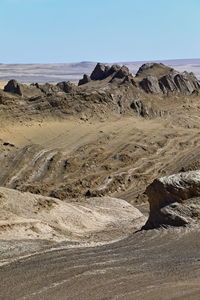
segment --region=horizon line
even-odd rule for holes
[[[129,61],[131,60],[125,61],[114,61],[110,62],[106,61],[97,61],[99,60],[94,61],[84,60],[86,61],[81,61],[63,62],[29,62],[20,63],[14,62],[10,63],[0,62],[0,65],[33,65],[38,64],[42,65],[55,64],[69,64],[88,63],[99,63],[97,62],[108,64],[113,64],[120,63],[118,64],[127,63],[133,63],[150,62],[173,61],[193,60],[200,60],[200,56],[199,58],[177,58],[159,59],[152,59],[154,60],[149,59],[145,60],[135,60]]]

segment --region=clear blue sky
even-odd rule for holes
[[[180,58],[200,58],[200,0],[0,0],[0,9],[1,13],[0,22],[0,62],[7,63],[66,62],[89,61],[101,61],[108,62],[165,59]]]

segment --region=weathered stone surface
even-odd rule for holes
[[[128,76],[132,76],[129,70],[126,66],[113,65],[110,67],[107,65],[98,63],[95,68],[90,77],[91,80],[102,80],[110,76],[112,76],[111,83],[112,81],[112,80],[116,78],[118,79],[122,79]]]
[[[147,77],[143,79],[140,83],[140,85],[145,92],[150,93],[156,94],[160,94],[161,92],[161,91],[158,80],[155,76],[147,76]]]
[[[82,79],[80,81],[79,79],[78,86],[79,86],[87,83],[91,81],[91,79],[89,75],[85,74],[84,74]]]
[[[49,95],[53,93],[59,92],[60,88],[59,90],[58,86],[51,84],[47,83],[43,84],[36,83],[31,86],[33,86],[37,87],[40,91],[47,95]]]
[[[117,78],[121,79],[125,77],[130,75],[129,69],[125,66],[122,66],[116,73],[113,78]]]
[[[169,74],[164,76],[159,79],[159,84],[161,89],[164,94],[167,94],[169,92],[175,92],[177,91],[177,87],[174,81],[174,74]]]
[[[139,84],[142,89],[147,93],[159,94],[180,93],[184,95],[190,95],[196,92],[200,89],[200,84],[198,80],[194,75],[187,72],[180,73],[171,68],[168,67],[162,64],[148,63],[150,64],[145,64],[141,66],[136,75],[136,77],[142,78]]]
[[[139,116],[140,115],[143,116],[143,117],[149,114],[148,113],[148,112],[145,107],[142,101],[140,100],[134,100],[131,104],[131,108],[137,112]]]
[[[4,88],[5,93],[6,92],[9,92],[14,94],[18,94],[18,95],[22,96],[23,92],[23,90],[22,85],[15,80],[10,80],[6,85]]]
[[[76,86],[72,83],[68,81],[69,82],[64,81],[62,82],[57,83],[57,87],[61,90],[66,93],[72,92],[75,88]]]
[[[159,77],[163,75],[167,74],[172,71],[173,71],[173,69],[161,63],[146,63],[141,66],[136,74],[136,77],[143,77],[143,78],[149,75],[150,75],[154,76]]]
[[[110,69],[110,67],[106,65],[101,63],[97,63],[96,67],[95,68],[91,74],[90,78],[92,79],[90,80],[101,80],[106,78],[108,70]]]
[[[134,86],[135,86],[136,88],[137,84],[132,75],[133,74],[129,75],[128,75],[124,77],[123,83],[130,83]]]
[[[181,73],[183,74],[177,74],[174,79],[176,85],[181,93],[186,94],[192,94],[195,90],[200,88],[200,86],[198,80],[194,77],[196,76],[191,76],[189,73],[185,72]]]
[[[115,64],[111,66],[107,72],[106,76],[108,76],[113,75],[113,74],[118,72],[121,68],[121,66],[116,64]]]
[[[200,171],[190,171],[177,174],[156,179],[147,187],[146,192],[150,206],[150,211],[149,218],[144,228],[153,228],[158,227],[163,225],[182,226],[199,221],[200,221]]]

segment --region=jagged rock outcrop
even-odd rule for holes
[[[111,81],[112,83],[114,79],[124,79],[128,77],[133,78],[132,74],[130,73],[128,68],[126,66],[122,66],[115,64],[111,66],[111,67],[105,64],[99,63],[98,62],[95,68],[91,74],[90,77],[88,75],[84,74],[83,79],[79,80],[78,86],[79,84],[79,86],[87,83],[92,80],[96,81],[97,80],[103,80],[109,77],[111,77],[110,83]]]
[[[115,64],[111,66],[107,72],[106,76],[109,76],[113,74],[118,72],[121,68],[121,67],[122,66]]]
[[[30,98],[39,96],[42,94],[40,90],[33,84],[29,85],[20,83],[15,80],[10,80],[6,85],[4,88],[4,92],[12,93],[13,94],[18,95],[25,98]]]
[[[180,226],[184,226],[188,224],[192,224],[200,221],[200,171],[190,171],[177,174],[156,179],[147,187],[146,192],[150,206],[150,211],[149,218],[144,228],[146,229],[159,227],[165,225]]]
[[[110,68],[109,66],[101,63],[97,63],[97,64],[90,76],[91,80],[102,80],[106,78],[107,77],[107,73]]]
[[[79,80],[78,85],[79,86],[87,83],[91,81],[91,79],[89,75],[85,74],[84,74],[82,79]]]
[[[163,64],[152,63],[148,63],[141,66],[136,74],[136,78],[141,78],[139,84],[142,89],[147,93],[159,94],[180,93],[184,95],[190,95],[196,92],[200,89],[200,84],[197,78],[193,74],[186,72],[180,73],[171,68],[168,67]]]
[[[20,95],[21,97],[23,94],[23,88],[22,84],[18,83],[17,81],[13,79],[14,80],[10,80],[6,85],[4,88],[4,91],[7,92]]]

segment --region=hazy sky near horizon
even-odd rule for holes
[[[0,63],[36,63],[94,61],[110,62],[186,58],[200,58],[200,41],[199,37],[200,25],[200,0],[194,0],[112,0],[0,0],[0,9],[1,13],[0,24],[1,41],[0,46]]]

